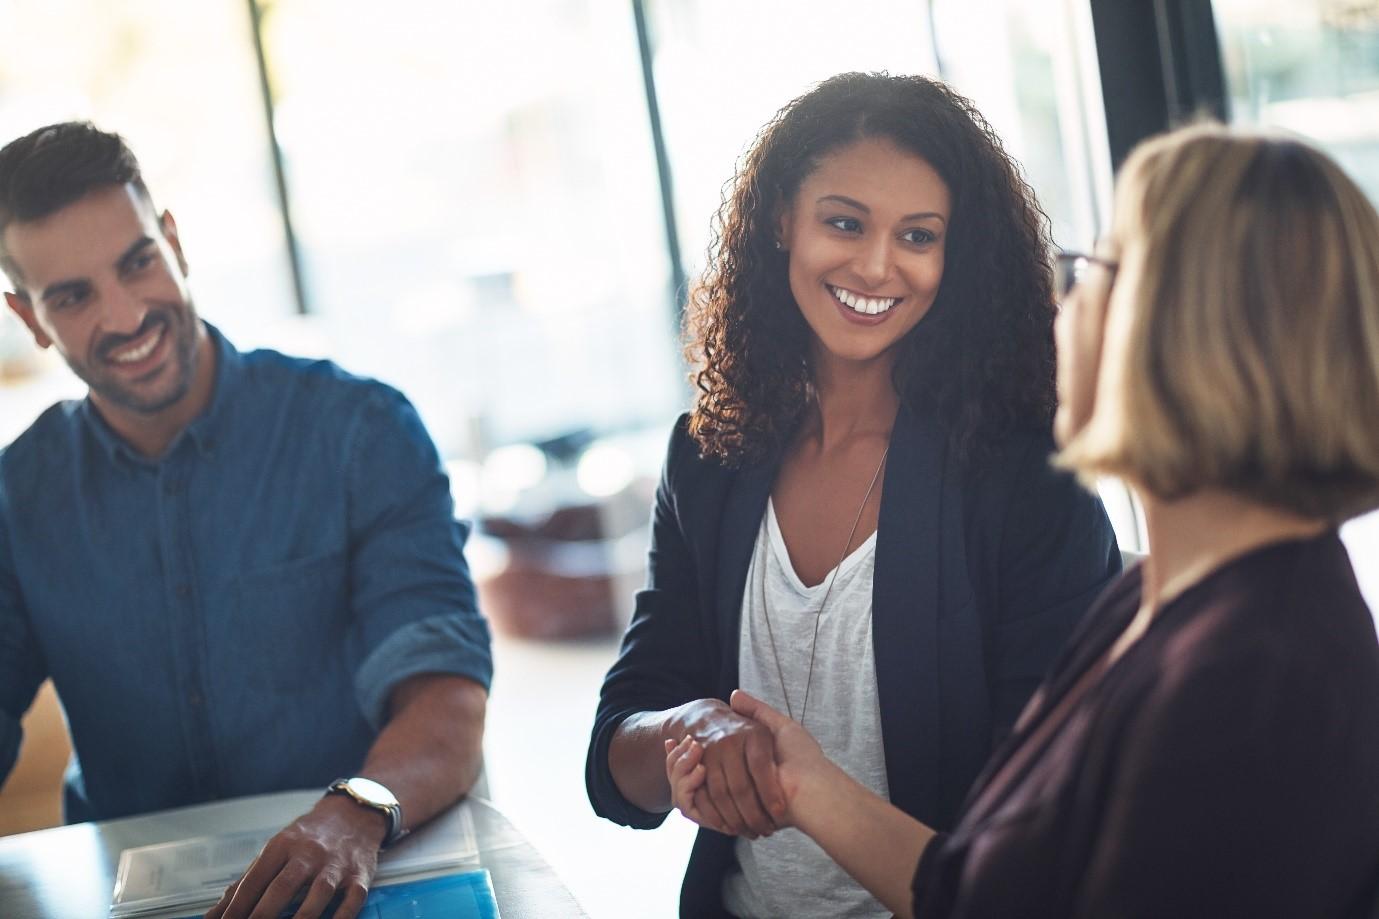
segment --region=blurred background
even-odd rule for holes
[[[332,360],[400,387],[416,404],[449,464],[459,514],[477,521],[470,557],[499,640],[487,749],[490,789],[595,916],[671,914],[692,831],[675,817],[657,833],[637,833],[594,819],[582,792],[582,759],[597,692],[643,573],[648,503],[671,422],[690,402],[677,328],[685,290],[704,264],[711,219],[738,158],[777,108],[835,72],[870,69],[941,76],[974,100],[1024,167],[1050,218],[1057,245],[1086,250],[1107,221],[1114,168],[1134,141],[1202,110],[1244,124],[1284,128],[1319,142],[1379,201],[1379,0],[787,0],[516,0],[506,3],[333,0],[0,0],[0,144],[50,121],[84,117],[125,135],[140,158],[156,203],[177,215],[199,311],[242,349],[263,346]],[[6,312],[0,319],[0,443],[7,443],[56,399],[82,396],[83,387]],[[46,765],[29,760],[8,783],[0,833],[56,821],[50,774]],[[1367,518],[1343,532],[1371,605],[1379,608],[1379,519]],[[1102,487],[1124,548],[1141,547],[1141,523],[1125,489],[1110,481]]]

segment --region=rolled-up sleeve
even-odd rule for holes
[[[493,673],[489,629],[477,606],[476,593],[463,552],[469,527],[456,520],[448,480],[436,449],[413,406],[397,391],[379,385],[367,398],[355,423],[350,451],[349,500],[351,607],[363,653],[355,677],[356,697],[365,716],[376,729],[386,720],[389,695],[398,682],[422,673],[441,673],[466,677],[488,689]]]
[[[22,737],[21,719],[31,704],[38,688],[46,677],[46,666],[31,630],[12,556],[12,551],[5,516],[5,496],[0,493],[0,786],[4,783],[16,761]]]

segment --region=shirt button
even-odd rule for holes
[[[176,594],[179,599],[185,600],[189,598],[191,594],[190,584],[182,583],[177,585],[176,590]]]
[[[164,483],[164,491],[166,495],[173,496],[179,493],[180,489],[180,483],[170,480]]]
[[[194,690],[189,693],[187,698],[190,705],[194,708],[200,708],[204,701],[204,696],[198,691]]]

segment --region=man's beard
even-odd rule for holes
[[[90,347],[90,356],[86,362],[67,361],[73,372],[87,384],[91,390],[111,403],[141,414],[156,414],[182,399],[190,389],[197,365],[197,322],[194,307],[188,302],[184,305],[167,303],[151,307],[140,327],[129,335],[104,335]],[[173,374],[172,378],[155,391],[144,392],[106,371],[109,355],[161,326],[165,336],[171,335],[171,369],[158,371]]]

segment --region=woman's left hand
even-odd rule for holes
[[[720,825],[715,817],[711,817],[694,804],[695,793],[705,784],[706,770],[702,762],[704,748],[690,736],[685,736],[678,745],[669,740],[665,740],[667,778],[670,786],[672,806],[678,809],[689,819],[700,826],[720,832],[725,832],[725,828]]]

